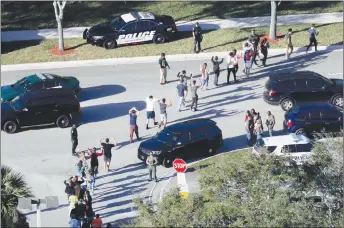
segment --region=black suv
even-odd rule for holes
[[[215,154],[218,149],[223,145],[222,131],[217,127],[216,122],[209,119],[195,119],[171,125],[167,127],[155,136],[152,138],[141,143],[138,149],[138,157],[140,160],[145,161],[151,151],[157,158],[159,163],[166,167],[170,167],[175,158],[185,158],[187,159],[204,155],[210,156]]]
[[[165,15],[158,16],[151,13],[143,12],[133,12],[118,16],[106,23],[97,25],[85,30],[83,34],[83,39],[94,45],[100,45],[107,49],[113,49],[120,45],[136,44],[140,43],[151,42],[158,44],[173,40],[177,38],[177,30],[175,22],[172,17]]]
[[[14,133],[21,127],[37,126],[41,125],[56,124],[59,128],[64,128],[69,126],[72,120],[75,122],[79,121],[81,117],[80,108],[80,104],[73,90],[69,89],[48,89],[35,92],[28,92],[16,97],[10,102],[5,102],[1,103],[1,129],[7,133]]]
[[[286,111],[293,107],[294,104],[298,103],[315,101],[318,102],[329,102],[340,107],[343,107],[343,79],[329,79],[314,72],[308,71],[298,71],[300,72],[286,73],[282,73],[270,76],[265,85],[265,90],[263,94],[264,101],[273,105],[280,105],[284,111]]]
[[[335,105],[324,103],[317,103],[315,104],[311,104],[299,106],[296,105],[285,113],[285,119],[283,123],[284,129],[290,133],[302,134],[303,135],[312,136],[312,133],[316,132],[320,133],[324,131],[328,133],[338,133],[342,131],[343,123],[343,110]]]

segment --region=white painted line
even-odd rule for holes
[[[149,201],[152,202],[152,196],[155,189],[157,185],[157,182],[155,182],[150,192],[149,197]],[[169,171],[164,174],[160,179],[162,179],[169,174],[175,171],[173,169]]]
[[[330,73],[327,75],[343,75],[343,73]]]
[[[176,173],[174,173],[174,175],[169,178],[169,179],[161,190],[160,192],[159,201],[161,201],[165,192],[166,187],[167,187],[173,178],[174,178]]]

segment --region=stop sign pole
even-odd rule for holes
[[[180,196],[184,198],[187,198],[189,194],[188,186],[186,180],[185,171],[186,173],[187,167],[186,162],[182,159],[181,159],[178,158],[173,161],[173,167],[176,172],[177,172],[177,177],[179,192]]]

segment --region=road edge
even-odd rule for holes
[[[7,72],[29,70],[39,70],[54,69],[67,68],[80,67],[103,66],[112,66],[137,63],[157,63],[159,56],[146,56],[142,57],[115,58],[106,59],[84,60],[70,61],[48,62],[21,64],[5,65],[1,65],[1,72]],[[209,59],[213,56],[225,57],[228,55],[228,51],[224,52],[214,52],[194,54],[183,54],[169,55],[167,53],[167,60],[170,62],[178,62],[183,61],[202,60]],[[332,45],[330,46],[319,46],[317,51],[329,51],[342,50],[344,45]],[[279,49],[269,49],[269,55],[271,56],[286,53],[284,48]],[[304,47],[296,47],[293,52],[302,52],[307,49]]]

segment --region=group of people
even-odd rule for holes
[[[256,142],[259,142],[259,139],[261,139],[264,132],[264,127],[262,118],[260,115],[260,113],[255,111],[255,109],[250,109],[252,110],[247,110],[244,121],[245,123],[245,129],[247,133],[247,139],[250,145],[252,145]],[[267,127],[270,138],[273,134],[273,130],[275,125],[275,117],[271,114],[270,110],[269,112],[268,110],[266,119],[265,124]]]

